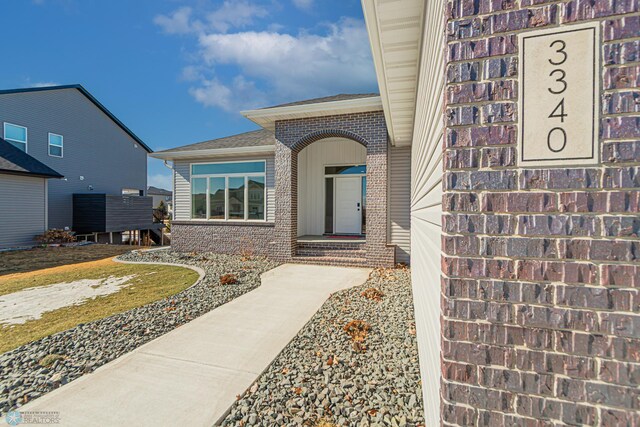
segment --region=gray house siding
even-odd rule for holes
[[[242,157],[227,157],[215,159],[211,159],[183,160],[175,161],[174,166],[174,219],[183,221],[191,219],[191,198],[190,167],[191,163],[200,163],[224,161],[266,160],[266,204],[267,222],[275,222],[275,181],[274,156],[268,156],[252,157],[244,156]]]
[[[75,88],[49,91],[0,95],[0,133],[4,122],[28,127],[28,153],[66,177],[62,180],[50,180],[49,185],[49,228],[72,227],[72,194],[77,193],[100,193],[120,195],[123,188],[146,190],[147,172],[147,151]],[[62,135],[64,139],[64,158],[48,156],[48,132]]]
[[[0,174],[0,249],[11,247],[26,246],[33,244],[35,236],[44,232],[46,228],[46,197],[47,179],[36,177]]]

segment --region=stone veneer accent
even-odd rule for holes
[[[640,426],[640,190],[640,20],[637,0],[579,0],[557,1],[533,0],[447,0],[447,60],[445,170],[443,206],[442,403],[443,425],[537,426],[566,425]],[[516,169],[517,91],[518,76],[517,35],[531,27],[547,27],[594,20],[601,24],[601,167],[550,169]]]
[[[206,221],[173,221],[172,226],[172,249],[183,252],[211,252],[227,254],[247,254],[265,256],[271,256],[274,250],[274,223],[250,223],[252,224],[234,222],[222,223],[217,223]]]
[[[296,256],[297,238],[297,157],[299,152],[307,146],[324,138],[339,137],[351,139],[367,147],[367,208],[366,219],[367,223],[366,252],[367,263],[371,266],[394,266],[394,248],[387,244],[388,135],[383,111],[321,117],[289,120],[276,122],[276,161],[276,212],[275,231],[276,249],[273,256],[282,261],[290,261]]]

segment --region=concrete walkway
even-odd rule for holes
[[[370,271],[366,269],[287,264],[263,274],[260,287],[160,337],[96,370],[22,407],[20,411],[55,411],[59,413],[61,426],[175,426],[212,426],[221,419],[240,394],[244,393],[321,306],[331,293],[364,283]]]

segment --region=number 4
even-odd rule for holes
[[[560,118],[562,123],[564,122],[564,118],[568,116],[569,115],[564,112],[565,111],[564,102],[564,98],[562,98],[562,99],[548,117],[551,118]]]

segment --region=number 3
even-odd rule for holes
[[[550,88],[548,88],[549,92],[553,94],[560,94],[564,92],[567,88],[567,82],[563,79],[565,79],[566,75],[565,71],[561,69],[555,69],[548,75],[551,77],[555,75],[553,74],[560,73],[561,73],[561,76],[554,81],[561,83],[562,83],[563,86],[561,90],[555,91]]]
[[[567,53],[563,50],[566,48],[566,43],[562,40],[556,40],[551,43],[549,47],[554,47],[555,44],[560,43],[561,47],[555,51],[557,52],[555,53],[559,53],[563,55],[563,56],[562,60],[558,62],[554,62],[554,61],[550,59],[548,60],[550,64],[557,66],[562,64],[566,61],[567,57]]]

